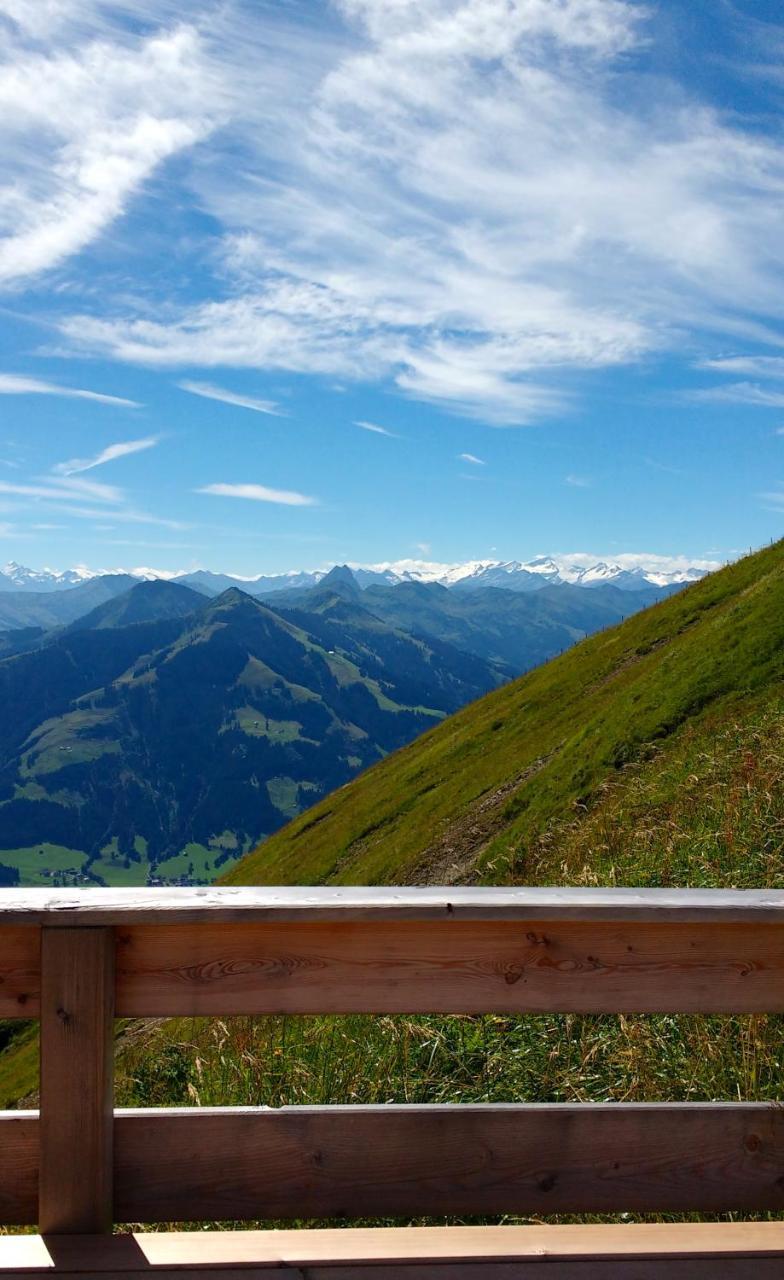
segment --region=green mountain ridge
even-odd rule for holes
[[[775,723],[784,679],[784,543],[778,543],[715,574],[613,628],[590,637],[560,657],[469,706],[294,820],[232,869],[226,883],[563,882],[566,835],[608,804],[608,788],[616,805],[626,777],[660,774],[691,737],[696,754],[704,753],[734,724]],[[649,883],[656,872],[652,854],[643,866],[580,863],[582,882]],[[702,877],[717,882],[742,874],[743,849],[739,846],[731,863]],[[608,830],[632,819],[606,813]],[[778,877],[781,848],[772,864]],[[678,864],[688,881],[696,874]]]
[[[102,604],[86,616],[37,640],[29,650],[0,661],[0,693],[6,712],[0,730],[0,876],[28,883],[130,883],[211,881],[217,871],[300,810],[460,706],[498,684],[505,672],[453,647],[408,636],[360,609],[338,601],[341,616],[302,615],[301,626],[234,587],[213,600],[172,582],[145,582]]]
[[[610,584],[587,588],[568,584],[546,585],[526,594],[494,586],[476,586],[470,591],[449,589],[439,583],[405,582],[392,585],[372,583],[362,589],[348,566],[336,566],[317,586],[283,591],[262,597],[280,612],[320,611],[329,597],[338,596],[354,603],[398,629],[455,646],[518,674],[544,662],[597,630],[614,624],[679,588],[658,588],[649,584],[638,590],[622,590]]]

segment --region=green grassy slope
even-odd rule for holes
[[[697,736],[697,755],[730,725],[762,714],[781,695],[784,672],[784,543],[778,543],[729,567],[606,632],[591,637],[561,657],[463,709],[433,731],[389,757],[303,814],[231,869],[228,883],[345,883],[491,881],[551,882],[586,875],[585,867],[564,869],[563,847],[570,824],[608,803],[607,784],[625,781],[634,770],[660,772],[664,757],[676,756],[687,732]],[[656,883],[661,871],[626,853],[587,870],[602,882]],[[737,869],[734,857],[721,873],[714,867],[703,874],[692,859],[678,864],[676,878],[680,883],[734,882]],[[646,823],[644,811],[620,822],[630,831]],[[681,784],[672,776],[673,794]]]

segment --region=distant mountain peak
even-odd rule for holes
[[[351,569],[345,564],[335,566],[323,576],[318,584],[318,592],[330,591],[342,597],[347,597],[353,599],[359,599],[362,593],[361,589]]]
[[[253,596],[268,596],[278,592],[310,589],[323,583],[332,590],[353,594],[369,586],[414,583],[438,584],[449,589],[472,590],[483,587],[498,587],[518,591],[536,590],[547,585],[563,583],[580,586],[614,585],[620,589],[635,590],[649,585],[664,588],[696,581],[719,566],[718,562],[702,560],[691,564],[685,557],[646,556],[622,554],[613,559],[597,557],[595,561],[585,554],[561,555],[542,555],[528,561],[484,559],[447,563],[408,559],[367,564],[352,563],[335,565],[327,569],[299,570],[246,576],[203,569],[172,571],[142,567],[96,571],[82,564],[62,571],[45,568],[34,570],[11,560],[0,573],[0,590],[46,592],[64,590],[104,576],[122,574],[140,580],[166,580],[192,587],[213,598],[232,587]]]

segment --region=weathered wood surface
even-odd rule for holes
[[[174,1266],[152,1267],[142,1262],[138,1268],[116,1268],[110,1260],[108,1269],[76,1267],[66,1272],[59,1266],[40,1268],[4,1268],[0,1248],[0,1275],[7,1280],[28,1280],[32,1276],[91,1276],[98,1280],[112,1280],[120,1274],[127,1280],[178,1280],[191,1273],[203,1280],[237,1280],[237,1276],[266,1277],[276,1280],[782,1280],[782,1262],[780,1258],[759,1258],[742,1255],[721,1258],[657,1259],[572,1259],[566,1260],[528,1259],[512,1262],[489,1261],[433,1263],[365,1263],[300,1265],[287,1263],[240,1264],[215,1267],[188,1260]]]
[[[385,1280],[396,1275],[408,1280],[444,1280],[453,1276],[461,1280],[505,1280],[528,1275],[547,1280],[594,1280],[606,1276],[613,1280],[648,1280],[652,1277],[747,1280],[780,1276],[784,1252],[784,1225],[779,1223],[677,1224],[679,1225],[475,1227],[139,1234],[108,1238],[24,1237],[0,1239],[0,1274],[59,1274],[63,1275],[175,1277],[192,1268],[212,1280],[250,1271],[307,1280]]]
[[[546,1105],[382,1106],[263,1109],[190,1109],[170,1111],[119,1111],[116,1120],[116,1220],[142,1222],[263,1218],[594,1213],[633,1211],[681,1211],[784,1210],[784,1110],[774,1104],[562,1104]]]
[[[40,991],[40,929],[21,926],[4,924],[0,915],[0,1018],[30,1018],[38,1016]]]
[[[326,887],[209,887],[144,889],[8,889],[0,891],[0,924],[121,925],[127,923],[190,922],[315,920],[481,920],[485,919],[519,921],[580,919],[585,920],[659,921],[676,919],[683,924],[712,920],[717,922],[784,921],[784,890],[641,889],[444,887]]]
[[[38,1206],[38,1168],[39,1160],[38,1137],[38,1113],[29,1111],[0,1112],[0,1224],[26,1226],[36,1223]]]
[[[39,1227],[43,1233],[98,1232],[112,1230],[114,937],[111,928],[43,928],[41,938],[42,995],[41,1007]]]
[[[354,1107],[253,1110],[118,1111],[116,1120],[117,1220],[146,1221],[316,1215],[604,1212],[625,1211],[784,1209],[784,1110],[774,1104],[582,1104],[443,1107]],[[0,1113],[0,1221],[20,1226],[35,1222],[38,1150],[35,1113]]]
[[[709,915],[690,922],[527,920],[446,921],[370,921],[172,924],[164,911],[159,924],[125,925],[119,931],[118,1014],[130,1016],[288,1012],[518,1012],[551,1010],[583,1012],[775,1012],[784,1010],[784,924],[719,922]],[[0,924],[0,1017],[37,1017],[40,1005],[40,929]]]
[[[517,923],[505,921],[416,922],[412,921],[281,924],[132,925],[118,929],[117,1011],[120,1016],[212,1015],[279,1013],[348,1013],[619,1012],[775,1012],[784,1010],[784,927],[764,922],[745,924],[550,921]]]

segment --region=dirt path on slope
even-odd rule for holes
[[[424,851],[420,861],[407,878],[407,883],[414,885],[450,885],[469,884],[475,881],[476,864],[483,851],[503,830],[507,824],[503,811],[507,802],[520,786],[543,769],[558,751],[560,746],[535,761],[519,774],[496,789],[485,794],[469,811],[447,826],[441,836]]]

